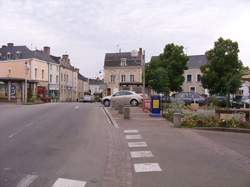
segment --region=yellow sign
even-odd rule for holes
[[[153,108],[159,108],[159,100],[153,100]]]

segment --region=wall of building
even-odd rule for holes
[[[48,66],[49,66],[48,69],[48,76],[49,90],[57,90],[59,91],[60,72],[60,68],[59,64],[51,63],[49,63]],[[50,80],[50,78],[52,75],[52,80]]]
[[[9,77],[21,79],[25,79],[26,76],[25,71],[25,62],[28,60],[21,59],[23,60],[19,59],[21,60],[17,60],[1,61],[0,64],[0,77]]]
[[[198,81],[197,79],[197,75],[202,75],[201,71],[199,70],[201,69],[187,69],[189,70],[185,70],[184,73],[185,80],[182,86],[183,91],[185,92],[189,92],[191,91],[191,87],[195,87],[195,92],[199,93],[200,94],[206,94],[206,92],[204,88],[203,89],[201,81]],[[192,81],[188,82],[187,79],[187,75],[192,75]]]
[[[126,82],[130,82],[130,75],[134,75],[134,82],[142,82],[142,67],[140,66],[129,66],[125,67],[105,67],[104,70],[104,81],[107,85],[108,86],[106,87],[111,89],[111,94],[119,90],[119,84],[121,81],[121,75],[125,75],[126,77],[125,83]],[[115,82],[111,82],[111,75],[116,75]]]

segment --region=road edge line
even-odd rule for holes
[[[113,117],[112,116],[110,112],[104,107],[103,108],[103,109],[106,115],[111,123],[115,128],[119,128],[118,124],[117,123]]]

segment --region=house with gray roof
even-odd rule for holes
[[[5,98],[6,95],[9,101],[13,101],[17,100],[26,101],[34,96],[38,96],[41,98],[47,96],[48,82],[48,61],[54,61],[40,51],[36,51],[31,50],[25,46],[16,46],[12,43],[8,43],[7,45],[3,45],[0,49],[0,79],[1,83],[0,94],[0,98]]]
[[[104,81],[107,86],[107,90],[106,91],[107,95],[110,95],[120,90],[131,90],[139,92],[141,92],[142,86],[142,75],[143,67],[145,59],[145,52],[144,52],[141,47],[138,51],[134,50],[131,52],[105,53],[104,66]]]
[[[183,83],[182,88],[184,92],[196,92],[202,94],[208,94],[208,91],[206,90],[202,87],[201,78],[202,74],[200,68],[202,66],[208,63],[208,61],[205,55],[192,55],[187,57],[190,59],[188,60],[187,65],[188,69],[186,70],[184,70],[184,74],[185,80]],[[153,61],[159,59],[159,56],[152,56],[151,61]]]
[[[202,74],[200,68],[202,66],[208,63],[208,61],[205,55],[191,55],[193,56],[188,56],[189,58],[187,65],[188,69],[184,71],[184,74],[185,80],[182,86],[183,91],[188,92],[196,92],[200,94],[208,94],[208,91],[204,89],[201,82],[201,78]]]

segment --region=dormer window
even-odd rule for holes
[[[127,66],[127,62],[126,64],[127,60],[126,58],[121,58],[121,66]]]
[[[21,57],[21,52],[20,51],[16,51],[16,59],[20,59]]]
[[[11,58],[11,53],[9,51],[7,54],[7,60],[10,60]]]

